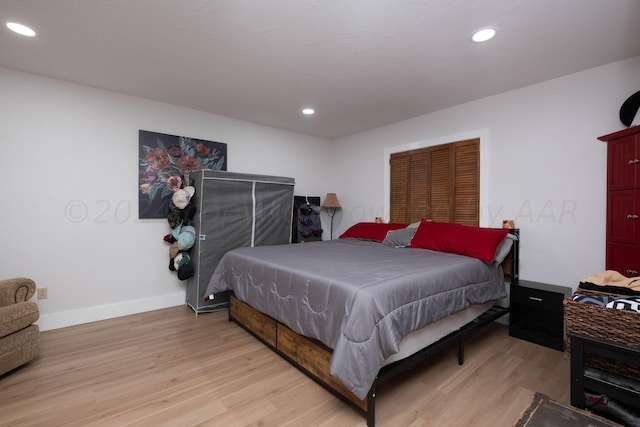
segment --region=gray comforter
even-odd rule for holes
[[[333,350],[330,367],[332,375],[339,379],[360,398],[364,399],[385,359],[396,352],[402,337],[439,319],[476,304],[506,297],[506,291],[501,267],[487,264],[474,258],[422,249],[394,248],[375,242],[352,239],[341,239],[321,242],[236,249],[225,254],[210,280],[206,295],[232,289],[237,298],[286,325],[299,334],[317,339]]]

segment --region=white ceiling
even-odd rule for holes
[[[12,69],[155,100],[315,136],[334,139],[542,81],[640,55],[640,0],[171,0],[0,0],[0,67]],[[498,37],[482,45],[468,41],[473,30],[487,26],[498,28]],[[34,39],[13,34],[3,24],[13,20],[32,27],[38,34]],[[299,111],[309,105],[318,111],[313,117],[303,116]]]

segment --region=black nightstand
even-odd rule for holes
[[[510,335],[525,340],[558,350],[564,351],[565,340],[563,306],[563,299],[570,295],[572,291],[570,287],[560,286],[523,280],[510,284]]]

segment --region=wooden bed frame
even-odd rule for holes
[[[229,320],[235,322],[256,337],[281,356],[335,395],[351,405],[366,416],[368,427],[375,427],[375,407],[376,389],[379,384],[420,363],[436,351],[454,342],[458,343],[458,363],[463,365],[464,357],[463,337],[467,334],[501,317],[509,312],[509,307],[494,306],[477,318],[434,343],[403,359],[383,367],[379,372],[366,398],[362,401],[348,389],[336,378],[330,375],[330,361],[332,350],[316,340],[299,335],[280,322],[254,309],[231,294],[230,299]],[[513,283],[518,280],[519,240],[515,240],[510,253],[502,263],[505,274]],[[519,236],[519,230],[509,230],[514,235]]]

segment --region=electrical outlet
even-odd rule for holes
[[[46,288],[38,288],[37,291],[37,299],[40,300],[47,299],[48,297],[48,288],[44,287]]]

